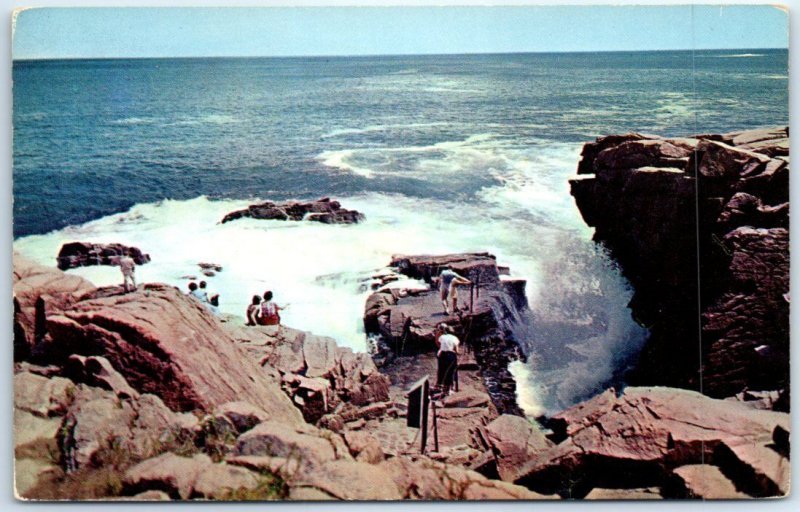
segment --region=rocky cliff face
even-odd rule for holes
[[[651,329],[651,337],[631,378],[633,382],[689,387],[714,396],[728,396],[745,389],[780,389],[788,387],[789,313],[789,197],[788,127],[671,139],[634,133],[604,137],[584,146],[577,179],[571,180],[572,193],[586,223],[596,228],[595,239],[609,248],[636,290],[631,306],[635,319]]]

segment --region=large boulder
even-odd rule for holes
[[[392,477],[403,499],[436,500],[526,500],[558,499],[558,496],[538,494],[521,486],[495,480],[491,480],[473,471],[425,459],[414,461],[406,457],[394,457],[377,465]]]
[[[512,415],[501,415],[485,427],[487,437],[497,462],[497,470],[502,480],[513,482],[520,477],[520,470],[527,461],[531,459],[540,452],[550,449],[554,445],[536,425],[524,418]]]
[[[313,471],[304,472],[301,476],[290,483],[291,490],[290,499],[313,499],[366,500],[375,501],[398,500],[402,497],[391,475],[380,466],[351,460],[332,460],[321,465]],[[308,494],[309,489],[314,490],[315,494]]]
[[[134,399],[120,399],[111,392],[79,385],[59,431],[59,443],[62,449],[64,466],[69,472],[89,465],[102,466],[108,457],[139,459],[150,457],[175,443],[179,439],[191,437],[198,421],[193,415],[176,413],[167,408],[157,396],[144,394]]]
[[[238,347],[222,328],[219,321],[200,304],[167,285],[149,284],[130,294],[87,297],[59,315],[49,317],[47,323],[49,335],[42,349],[43,357],[52,362],[64,363],[71,354],[90,356],[101,355],[140,393],[151,393],[161,397],[170,408],[180,411],[210,410],[227,402],[242,400],[247,401],[290,424],[303,422],[301,416],[279,387],[278,383],[260,368]]]
[[[255,489],[260,483],[259,474],[242,467],[224,463],[215,463],[206,454],[197,454],[190,458],[170,453],[166,453],[157,457],[146,460],[129,469],[125,474],[123,481],[123,491],[127,494],[134,494],[149,491],[164,491],[173,499],[221,499],[230,498],[232,493],[239,490]]]
[[[293,426],[277,421],[265,421],[238,437],[236,444],[235,456],[261,456],[278,457],[298,460],[304,465],[317,466],[329,461],[340,459],[352,459],[344,442],[338,435],[331,432],[319,430],[310,425],[303,425]]]
[[[697,464],[712,464],[733,481],[736,488],[745,490],[750,496],[773,496],[787,494],[789,486],[789,461],[771,448],[776,427],[789,431],[789,414],[754,409],[738,402],[712,399],[695,392],[666,388],[628,388],[618,396],[611,390],[554,416],[550,422],[556,444],[537,453],[520,467],[517,482],[540,492],[559,492],[562,496],[583,497],[593,488],[636,487],[663,487],[669,479],[674,468]]]

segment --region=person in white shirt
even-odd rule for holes
[[[435,341],[438,349],[437,356],[438,365],[437,372],[437,385],[443,392],[445,396],[450,394],[458,364],[458,353],[460,342],[458,338],[454,335],[449,333],[449,329],[447,325],[443,323],[437,326],[435,332]]]
[[[127,254],[119,258],[119,264],[123,277],[123,285],[125,292],[134,291],[136,290],[135,273],[136,262]],[[130,281],[132,286],[132,290],[129,290],[128,285],[128,281]]]

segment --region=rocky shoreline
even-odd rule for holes
[[[365,332],[378,341],[374,354],[355,353],[330,338],[284,326],[245,327],[241,318],[215,316],[198,301],[165,284],[147,283],[128,294],[120,287],[97,288],[85,279],[14,257],[14,429],[16,494],[24,499],[200,500],[371,500],[640,499],[685,498],[720,499],[785,496],[790,490],[789,450],[788,376],[788,303],[788,206],[780,190],[788,171],[788,133],[774,130],[758,134],[746,133],[673,140],[638,134],[607,137],[586,145],[573,192],[583,216],[621,265],[636,290],[631,310],[652,332],[632,382],[700,388],[706,393],[658,386],[611,389],[542,421],[530,421],[521,414],[508,364],[522,358],[514,330],[528,311],[524,280],[511,278],[492,254],[398,255],[374,278],[374,293],[365,301]],[[406,427],[408,386],[422,377],[435,375],[434,325],[446,322],[466,345],[459,362],[459,391],[437,402],[438,451],[431,440],[422,454],[417,430]],[[476,283],[460,292],[460,311],[446,315],[432,281],[447,267]],[[697,365],[697,311],[703,312],[703,372]],[[697,274],[696,232],[701,234],[700,308],[691,276]],[[699,225],[692,215],[699,196]],[[231,217],[253,216],[250,208]]]
[[[584,146],[577,179],[571,180],[572,194],[587,224],[596,228],[595,240],[607,246],[636,290],[630,305],[637,320],[650,329],[651,335],[632,380],[639,383],[687,387],[715,397],[727,397],[745,390],[783,390],[782,410],[788,410],[789,354],[789,186],[788,127],[671,139],[636,133],[603,137]]]
[[[362,499],[540,499],[546,496],[507,482],[491,479],[471,469],[467,463],[479,455],[462,442],[470,436],[471,422],[460,420],[467,413],[488,419],[497,415],[478,379],[464,378],[464,389],[443,406],[442,450],[433,456],[421,455],[412,430],[405,427],[405,391],[391,386],[390,379],[379,372],[369,356],[338,347],[334,340],[281,326],[243,327],[240,319],[218,319],[201,304],[170,286],[154,283],[141,285],[134,293],[124,293],[121,287],[97,288],[83,279],[15,257],[15,346],[19,355],[15,368],[15,486],[18,496],[31,499],[129,499],[138,500],[219,499]]]

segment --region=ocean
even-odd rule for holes
[[[363,352],[368,346],[361,322],[369,277],[388,263],[392,254],[490,251],[518,277],[525,278],[532,317],[518,332],[529,362],[512,364],[521,405],[531,416],[564,408],[614,382],[635,359],[648,333],[632,321],[627,306],[632,291],[606,252],[591,241],[593,231],[584,224],[570,195],[567,179],[575,173],[582,144],[602,135],[635,131],[675,136],[788,124],[788,52],[784,50],[727,50],[723,51],[351,57],[16,61],[13,65],[14,251],[51,266],[62,243],[71,241],[118,242],[137,246],[152,256],[152,262],[137,269],[140,280],[166,282],[186,289],[186,275],[199,276],[197,262],[215,262],[225,269],[206,281],[220,295],[222,312],[242,315],[251,296],[272,288],[279,303],[290,303],[282,318],[287,325],[336,338],[339,343]],[[260,200],[312,199],[330,196],[366,214],[367,222],[352,227],[244,219],[222,225],[217,222],[228,212]],[[101,286],[120,282],[118,268],[93,267],[71,270]]]

